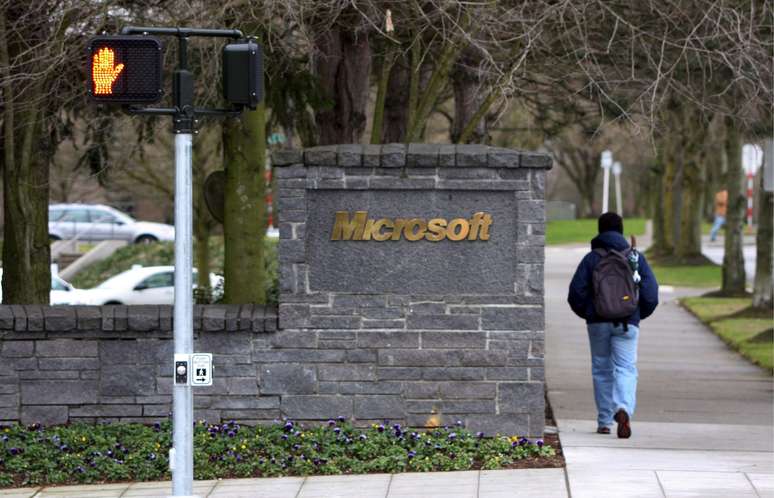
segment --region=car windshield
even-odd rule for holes
[[[68,291],[69,289],[67,285],[63,281],[56,277],[52,276],[52,290],[64,291]]]

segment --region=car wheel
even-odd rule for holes
[[[140,244],[148,244],[153,243],[158,241],[159,240],[155,237],[151,235],[140,235],[135,241],[135,243]]]

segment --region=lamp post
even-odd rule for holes
[[[623,216],[623,211],[621,190],[620,177],[622,169],[621,162],[615,161],[612,167],[612,171],[615,178],[616,204],[616,209],[619,215]]]
[[[602,211],[603,213],[608,212],[609,196],[609,182],[610,172],[613,162],[612,152],[610,150],[606,150],[601,153],[601,166],[604,170],[603,181],[603,198]]]

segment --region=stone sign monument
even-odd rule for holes
[[[540,435],[544,425],[544,308],[543,304],[544,194],[545,170],[551,166],[550,156],[475,145],[390,144],[381,146],[339,145],[276,153],[274,160],[278,180],[281,289],[278,336],[262,357],[261,381],[284,386],[288,393],[281,402],[295,418],[325,418],[341,414],[365,421],[387,418],[422,427],[463,421],[471,429]],[[313,374],[315,383],[298,381]]]

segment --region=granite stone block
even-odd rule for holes
[[[260,368],[260,382],[259,389],[262,394],[311,394],[315,392],[317,380],[316,372],[314,368],[309,366],[289,364],[273,364],[271,365],[265,365]]]

